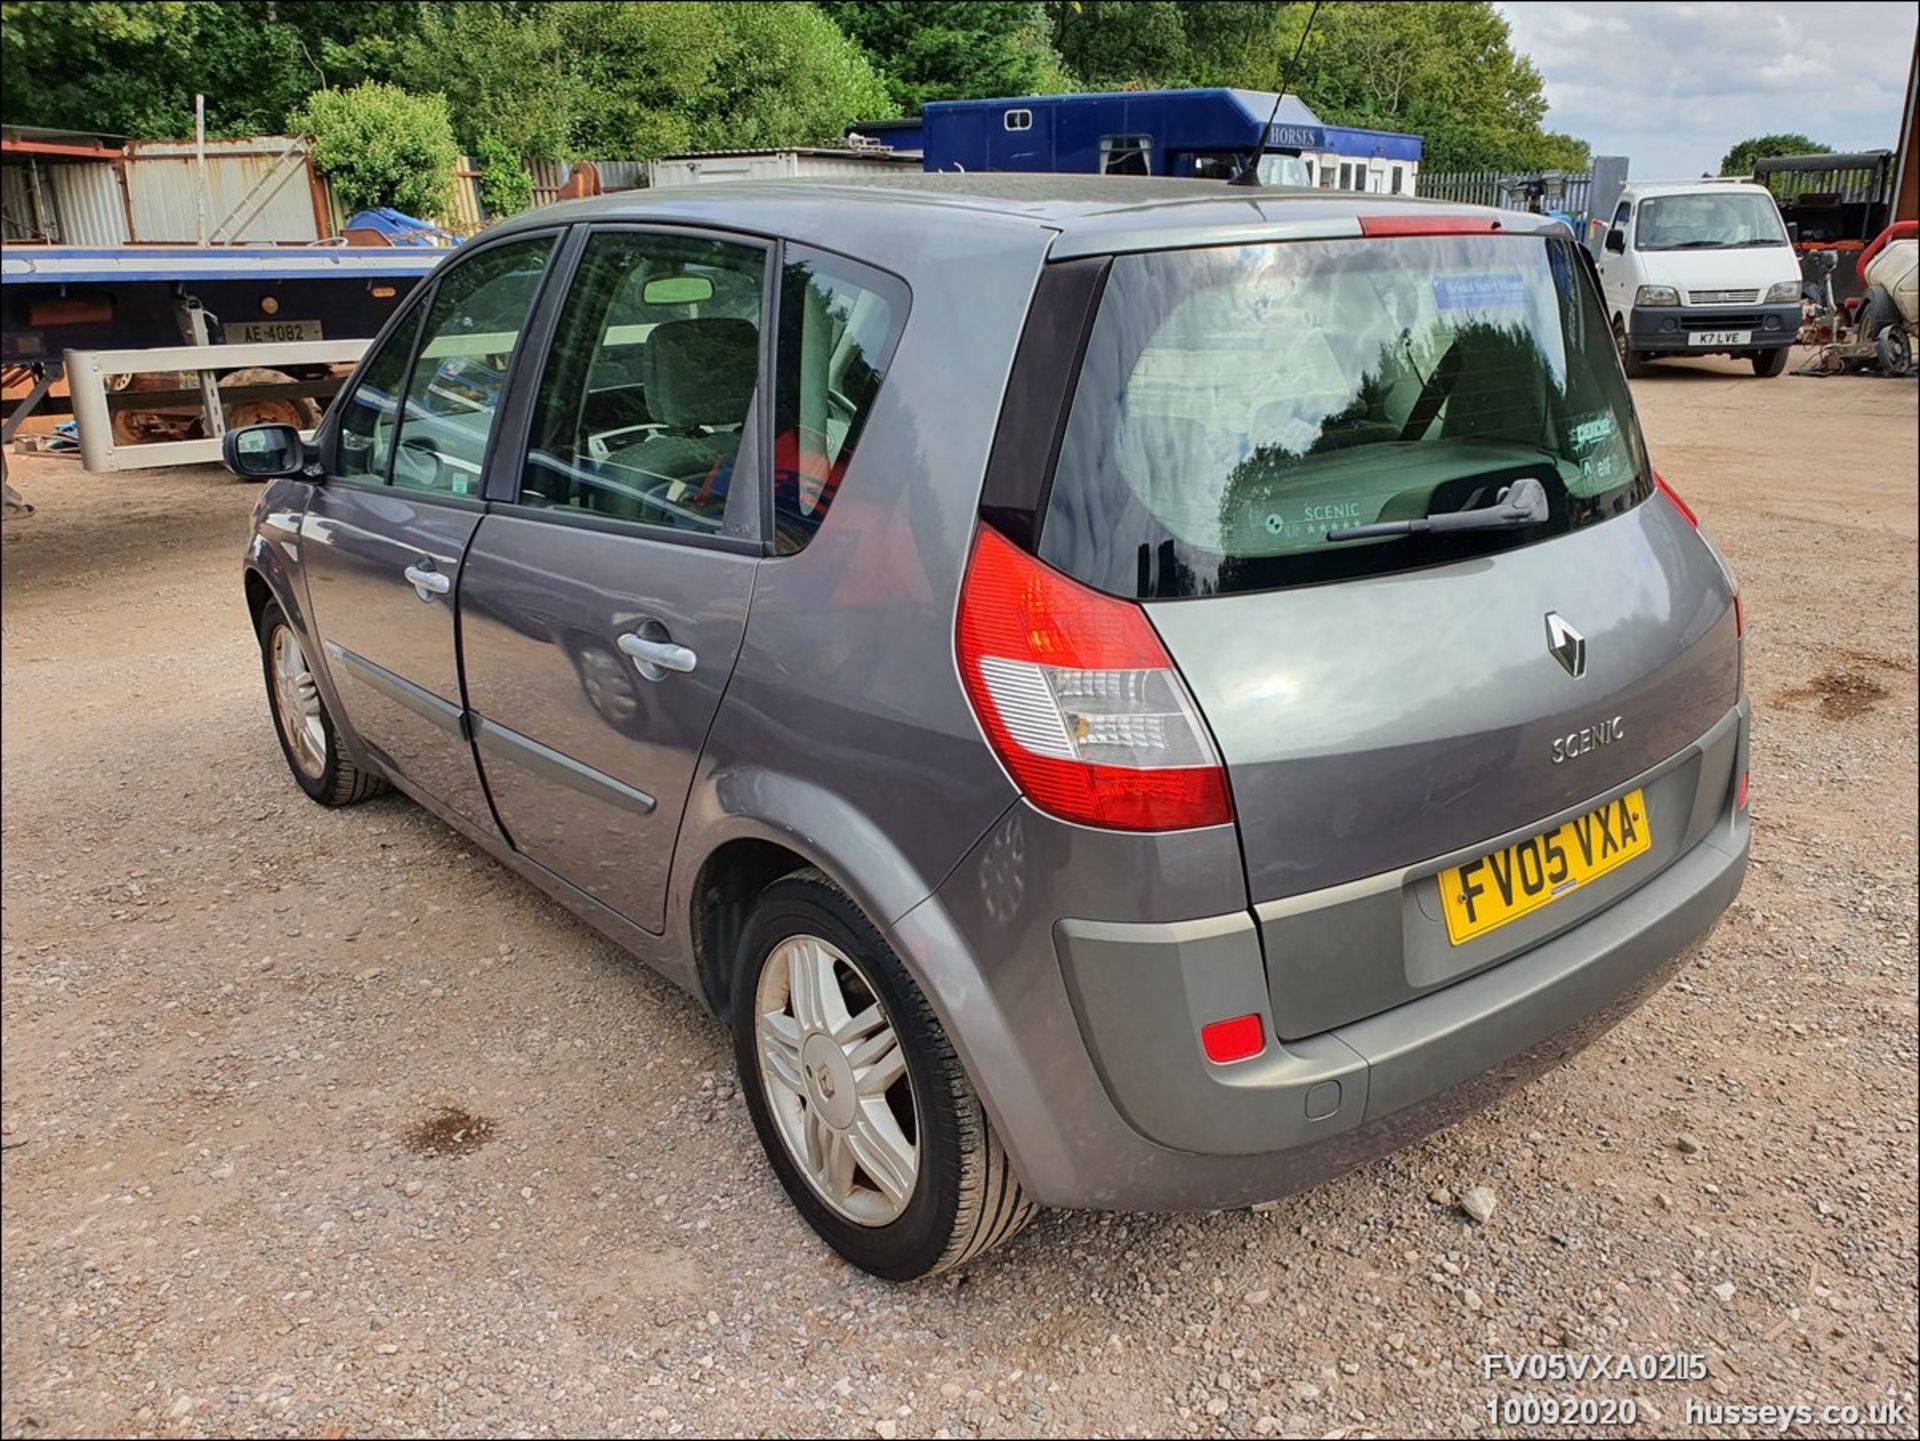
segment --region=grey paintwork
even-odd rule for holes
[[[1035,1199],[1054,1204],[1201,1205],[1274,1194],[1357,1160],[1481,1093],[1462,1073],[1541,1053],[1547,1038],[1618,1010],[1724,907],[1737,883],[1747,835],[1727,778],[1745,770],[1728,581],[1708,549],[1657,500],[1587,531],[1460,568],[1302,591],[1152,607],[1233,768],[1240,824],[1153,836],[1094,830],[1048,818],[1023,801],[981,738],[954,669],[953,616],[1003,391],[1035,282],[1050,255],[1201,242],[1229,227],[1351,236],[1360,215],[1431,210],[1404,198],[1247,194],[1201,183],[995,176],[659,191],[551,207],[497,232],[619,221],[717,228],[833,249],[900,275],[912,289],[911,318],[830,518],[808,549],[789,557],[559,521],[510,504],[534,363],[519,356],[480,507],[350,484],[276,481],[261,499],[249,586],[275,595],[305,638],[347,750],[678,983],[715,998],[696,961],[696,891],[731,841],[775,841],[827,874],[882,928],[940,1016]],[[1656,815],[1689,818],[1607,906],[1584,905],[1455,957],[1431,946],[1433,871],[1644,773],[1654,778]],[[1596,663],[1584,694],[1632,704],[1633,746],[1550,771],[1546,739],[1590,706],[1553,689],[1539,619],[1549,605],[1577,618]],[[1244,1002],[1289,1042],[1266,1062],[1222,1070],[1200,1059],[1194,1029],[1207,1008]],[[619,635],[651,619],[700,657],[694,673],[647,681],[617,662]],[[1303,898],[1324,893],[1331,911],[1383,941],[1378,952],[1338,954]],[[1276,711],[1239,692],[1265,665],[1312,684]],[[423,604],[399,572],[422,555],[459,580],[452,596]],[[535,360],[551,335],[557,282],[523,334]],[[1435,650],[1467,639],[1474,645],[1442,669]],[[368,665],[420,691],[405,702]]]

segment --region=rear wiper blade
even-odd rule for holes
[[[1489,506],[1413,519],[1381,522],[1327,531],[1326,540],[1332,543],[1411,534],[1457,532],[1525,527],[1545,522],[1550,514],[1547,491],[1538,479],[1523,477],[1497,492],[1495,502]]]

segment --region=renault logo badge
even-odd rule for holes
[[[1549,612],[1545,615],[1548,649],[1570,676],[1576,679],[1583,677],[1586,669],[1586,643],[1584,637],[1557,613]]]

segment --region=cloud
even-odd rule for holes
[[[1549,108],[1547,126],[1589,141],[1595,153],[1627,155],[1635,178],[1685,178],[1717,170],[1721,157],[1743,137],[1782,131],[1800,132],[1837,150],[1892,148],[1896,143],[1915,34],[1916,8],[1907,0],[1885,3],[1579,3],[1506,0],[1498,6],[1512,25],[1514,47],[1530,56],[1543,78]]]

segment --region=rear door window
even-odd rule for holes
[[[1120,256],[1114,261],[1086,351],[1043,522],[1039,551],[1049,563],[1106,592],[1133,597],[1176,597],[1280,587],[1431,565],[1538,541],[1618,514],[1649,494],[1651,478],[1608,328],[1571,241],[1531,236],[1446,236],[1269,244]],[[1330,540],[1344,529],[1492,505],[1501,488],[1524,476],[1538,479],[1549,494],[1550,519],[1527,529]]]
[[[750,534],[759,492],[749,485],[736,502],[735,472],[755,469],[753,442],[760,373],[761,317],[767,250],[756,244],[658,232],[604,231],[591,236],[569,291],[537,398],[519,499],[524,504],[567,509],[604,518],[706,534]]]

